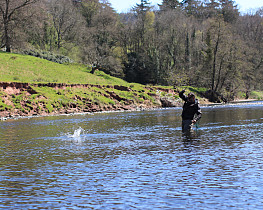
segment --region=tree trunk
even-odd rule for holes
[[[4,38],[5,42],[6,52],[11,52],[11,41],[9,35],[8,21],[4,21]]]
[[[214,92],[215,88],[216,70],[216,67],[217,55],[219,42],[220,38],[220,28],[219,29],[218,36],[217,38],[215,47],[214,52],[213,68],[212,77],[212,88],[211,88]],[[220,27],[220,23],[219,22],[219,27]]]

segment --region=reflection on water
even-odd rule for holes
[[[150,111],[115,113],[103,113],[92,115],[65,116],[24,119],[0,122],[0,208],[9,209],[71,209],[85,208],[92,209],[203,209],[261,209],[263,205],[263,175],[262,134],[263,106],[261,102],[243,105],[232,105],[213,107],[202,107],[203,117],[198,128],[187,134],[181,134],[181,108]]]

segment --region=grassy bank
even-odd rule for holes
[[[93,74],[89,73],[91,70],[88,66],[84,65],[76,64],[60,64],[49,61],[31,56],[18,54],[6,53],[0,52],[0,82],[11,82],[34,83],[56,83],[79,84],[98,84],[102,85],[107,84],[114,84],[125,85],[128,83],[123,80],[117,78],[111,77],[103,73],[104,72],[97,71]]]
[[[78,64],[59,64],[42,59],[26,55],[6,53],[0,53],[0,98],[0,117],[40,115],[84,112],[89,112],[119,110],[128,110],[142,108],[150,108],[166,106],[175,106],[174,101],[178,100],[178,94],[170,87],[163,87],[145,86],[138,84],[132,84],[118,78],[112,77],[100,71],[96,70],[94,74],[90,73],[91,69],[87,66]]]
[[[182,87],[144,86],[139,84],[129,83],[121,79],[109,76],[103,72],[96,70],[94,74],[91,73],[91,68],[87,66],[78,64],[60,64],[31,56],[8,53],[0,53],[0,117],[26,116],[37,115],[44,115],[70,113],[121,110],[132,110],[134,109],[179,106],[181,102],[177,92],[186,89],[186,93],[190,92],[194,92],[202,103],[208,103],[208,100],[203,97],[206,88]],[[256,99],[262,98],[263,94],[260,92],[252,92]]]

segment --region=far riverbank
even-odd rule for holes
[[[129,86],[115,85],[103,85],[81,84],[44,83],[32,84],[28,83],[2,82],[0,85],[0,95],[2,100],[0,102],[0,116],[2,119],[22,117],[68,114],[83,113],[90,113],[108,111],[118,111],[137,110],[167,107],[173,107],[180,106],[180,101],[177,92],[173,89],[163,87],[145,86],[137,86],[133,84]]]
[[[100,112],[127,111],[136,111],[162,108],[173,107],[182,107],[182,102],[178,95],[178,89],[163,87],[147,86],[138,88],[131,84],[130,86],[112,85],[71,84],[52,83],[40,84],[18,83],[10,82],[12,83],[2,82],[0,85],[0,93],[1,97],[0,106],[0,119],[2,120],[19,118],[24,117],[51,116],[62,115],[85,114],[90,114]],[[201,106],[221,105],[221,103],[210,103],[207,98],[202,97],[196,93]],[[244,100],[240,99],[229,103],[241,103],[255,101],[255,99]]]

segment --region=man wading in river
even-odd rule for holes
[[[195,95],[193,93],[189,93],[187,97],[184,93],[185,91],[186,90],[182,90],[179,94],[179,97],[186,102],[184,103],[183,107],[182,118],[182,128],[183,132],[191,130],[193,125],[197,123],[198,120],[200,120],[202,114],[200,109],[199,104],[197,99],[195,99]]]

